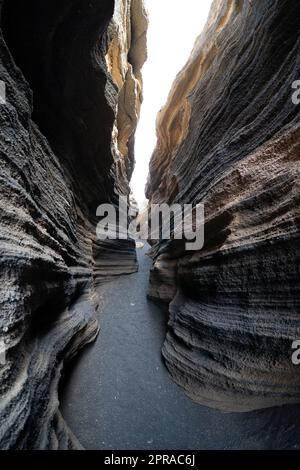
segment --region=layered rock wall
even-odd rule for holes
[[[142,1],[82,0],[37,1],[2,0],[0,4],[2,32],[0,38],[0,78],[6,85],[6,103],[0,105],[0,168],[1,190],[0,241],[0,339],[2,348],[0,371],[0,448],[5,449],[66,449],[80,446],[65,424],[60,414],[57,390],[64,363],[84,345],[96,337],[98,329],[95,313],[99,305],[94,285],[108,276],[136,271],[135,242],[125,240],[120,244],[96,241],[96,207],[105,202],[116,204],[119,194],[130,196],[128,182],[133,166],[133,139],[142,97],[141,68],[145,58],[145,32],[147,21]],[[128,123],[128,107],[135,118]],[[122,35],[115,31],[116,16]],[[120,48],[111,52],[116,41],[120,43]],[[122,81],[115,79],[120,72]]]
[[[167,366],[175,380],[195,401],[227,411],[245,411],[300,401],[300,369],[292,364],[292,342],[300,338],[299,281],[299,206],[300,108],[292,102],[292,83],[300,78],[300,4],[292,0],[215,0],[204,32],[198,37],[189,61],[177,77],[166,104],[157,119],[158,143],[150,164],[147,195],[151,203],[205,203],[205,246],[200,252],[188,252],[176,241],[161,241],[152,249],[154,262],[150,280],[149,296],[169,303],[169,326],[163,352]]]

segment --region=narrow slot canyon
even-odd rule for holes
[[[293,359],[293,344],[300,340],[299,205],[300,107],[295,102],[295,84],[300,78],[300,5],[292,0],[211,0],[196,8],[194,0],[187,0],[184,15],[179,2],[151,5],[151,0],[0,0],[0,80],[6,87],[0,106],[0,168],[1,190],[0,239],[0,450],[291,450],[300,449],[300,367]],[[204,207],[203,242],[199,249],[187,248],[187,240],[176,235],[183,230],[176,217],[161,218],[163,227],[169,225],[170,237],[132,235],[103,237],[99,226],[112,207],[119,221],[124,215],[120,197],[129,204],[124,225],[139,228],[148,221],[155,205]],[[177,62],[170,66],[177,50]]]

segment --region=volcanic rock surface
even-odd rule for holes
[[[151,161],[147,192],[151,203],[205,204],[205,244],[203,250],[186,252],[182,243],[162,240],[152,248],[153,266],[150,282],[149,296],[169,303],[169,327],[162,353],[169,370],[177,383],[197,402],[228,411],[245,411],[300,401],[300,369],[292,363],[292,342],[300,338],[299,209],[300,108],[292,102],[292,83],[300,78],[300,3],[293,0],[214,0],[205,31],[198,37],[188,63],[176,78],[167,102],[157,119],[158,144]]]
[[[6,85],[6,103],[0,105],[0,174],[1,184],[0,249],[1,253],[0,316],[1,363],[0,370],[0,449],[63,449],[80,447],[61,417],[57,395],[58,385],[65,361],[96,336],[99,328],[94,314],[99,305],[94,285],[110,276],[137,271],[137,266],[134,241],[102,242],[96,240],[96,209],[102,203],[117,203],[119,193],[129,197],[129,181],[134,163],[133,142],[142,96],[141,68],[146,57],[146,14],[141,0],[58,0],[29,0],[25,2],[14,0],[1,0],[0,77]]]

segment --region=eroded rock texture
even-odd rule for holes
[[[117,202],[118,194],[129,195],[128,181],[133,167],[133,142],[142,94],[140,69],[145,59],[145,31],[147,22],[142,1],[82,0],[29,0],[25,2],[2,0],[0,4],[3,34],[0,38],[0,79],[6,83],[7,103],[0,105],[1,204],[0,227],[1,275],[0,290],[0,339],[5,348],[6,359],[1,361],[0,376],[0,447],[24,449],[62,449],[80,446],[67,428],[59,412],[57,389],[64,362],[98,334],[95,312],[98,306],[95,284],[111,275],[134,272],[137,268],[134,241],[124,241],[120,244],[96,241],[96,207],[104,202]],[[122,33],[116,29],[116,20]]]
[[[300,78],[300,3],[292,0],[215,0],[205,30],[198,38],[188,63],[177,77],[166,105],[157,119],[158,144],[151,161],[147,192],[151,202],[205,203],[205,248],[197,252],[187,252],[176,242],[160,242],[153,250],[154,263],[150,281],[149,296],[170,302],[169,328],[163,351],[166,364],[175,380],[196,401],[225,410],[244,411],[300,401],[300,369],[292,364],[292,342],[300,337],[299,284],[299,204],[300,108],[292,103],[292,83]]]

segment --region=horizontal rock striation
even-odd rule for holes
[[[134,241],[125,240],[119,245],[96,240],[97,206],[104,202],[117,203],[119,194],[129,196],[129,180],[134,163],[133,142],[142,94],[140,70],[145,59],[145,33],[147,21],[142,1],[83,0],[37,1],[1,0],[0,79],[6,84],[6,103],[0,105],[0,168],[1,190],[0,241],[0,335],[1,353],[0,376],[0,449],[58,449],[79,448],[80,444],[68,429],[59,412],[58,386],[65,361],[96,336],[99,328],[95,314],[99,304],[94,286],[110,276],[137,271]],[[127,102],[136,119],[129,120]],[[123,35],[115,30],[115,15]],[[121,47],[112,53],[112,45],[119,42]],[[115,77],[120,73],[123,79],[116,84]],[[111,63],[112,54],[116,63]]]
[[[255,0],[251,1],[215,0],[204,32],[198,37],[188,63],[176,78],[166,105],[160,113],[157,122],[158,143],[150,164],[147,196],[153,203],[205,203],[205,245],[201,251],[188,252],[176,241],[162,241],[152,248],[154,262],[150,280],[149,296],[169,302],[169,326],[163,352],[167,366],[176,382],[182,386],[194,401],[228,411],[246,411],[300,401],[300,369],[292,363],[292,342],[300,338],[299,281],[299,203],[300,108],[292,102],[292,83],[300,78],[300,4],[291,0]]]

